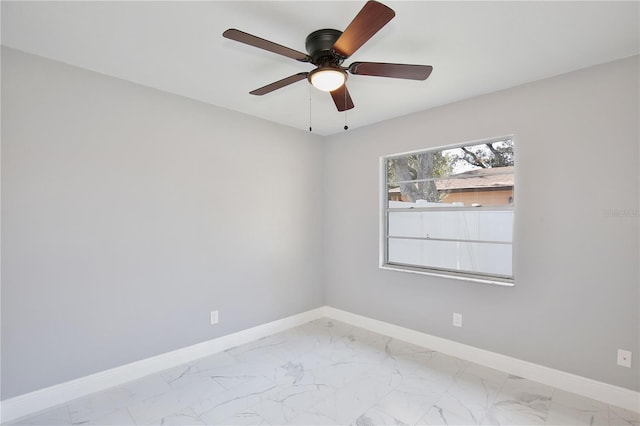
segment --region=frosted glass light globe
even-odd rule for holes
[[[333,68],[321,68],[314,71],[310,74],[309,79],[312,85],[321,91],[330,92],[336,90],[344,84],[346,80],[346,73],[341,70]]]

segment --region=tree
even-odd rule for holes
[[[455,149],[452,158],[455,163],[464,162],[472,166],[482,168],[486,168],[514,166],[513,140],[505,140],[472,146]]]
[[[439,202],[447,193],[437,190],[435,178],[445,177],[451,174],[455,166],[464,165],[463,169],[467,171],[474,168],[491,168],[513,166],[514,162],[513,140],[504,140],[437,151],[429,151],[392,158],[388,160],[387,165],[388,181],[391,187],[399,187],[404,200],[412,202],[419,200],[424,200],[432,202]]]
[[[423,200],[437,202],[441,199],[443,194],[440,194],[436,188],[435,181],[431,179],[447,175],[451,169],[451,162],[440,152],[424,152],[416,154],[393,158],[388,161],[388,176],[389,182],[403,182],[398,184],[402,195],[408,201],[414,202],[418,200]],[[416,182],[406,182],[408,181],[418,181]]]

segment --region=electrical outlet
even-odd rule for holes
[[[217,324],[219,321],[219,315],[217,310],[210,312],[210,324],[213,325]]]
[[[631,366],[632,352],[627,350],[619,349],[618,350],[617,364],[620,366],[631,368]]]
[[[453,326],[458,327],[462,327],[462,314],[457,313],[453,313]]]

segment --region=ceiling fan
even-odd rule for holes
[[[321,29],[313,32],[307,36],[305,43],[307,54],[235,29],[228,29],[222,34],[226,38],[288,57],[301,62],[308,62],[316,66],[315,70],[295,74],[252,91],[251,95],[263,95],[284,87],[306,78],[314,87],[330,93],[339,112],[354,108],[353,102],[346,86],[347,74],[397,78],[416,80],[425,80],[432,71],[432,66],[373,62],[354,62],[346,67],[342,66],[343,61],[352,55],[395,16],[395,12],[381,3],[369,0],[343,32],[333,29]]]

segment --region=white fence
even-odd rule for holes
[[[512,275],[513,210],[495,210],[479,209],[475,210],[415,211],[389,212],[388,233],[390,237],[388,244],[388,262],[398,263],[472,272],[495,274],[508,276]],[[436,206],[441,207],[454,206],[440,203],[431,203],[420,200],[416,203],[395,201],[389,201],[389,208],[403,208]],[[453,239],[462,241],[441,241],[444,239]]]

